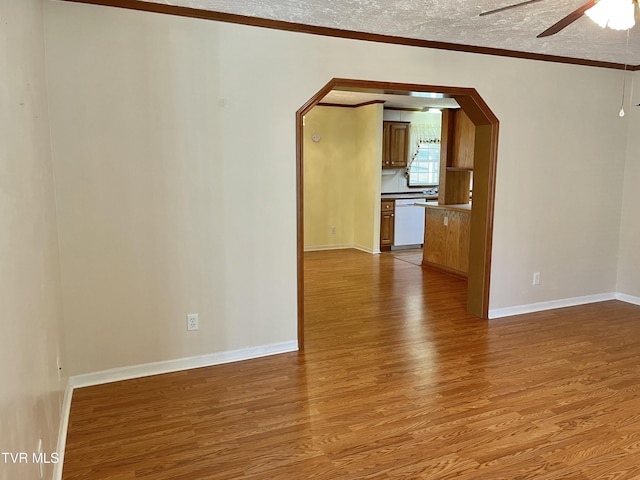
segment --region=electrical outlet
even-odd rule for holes
[[[336,228],[335,226],[331,226],[331,227],[330,231],[332,235],[335,235],[336,233]]]
[[[448,226],[449,220],[448,216],[444,216],[444,226]]]
[[[540,285],[540,272],[534,272],[533,275],[533,285],[536,286]]]
[[[193,331],[198,330],[199,326],[198,325],[198,314],[188,314],[187,317],[187,330],[189,331]]]

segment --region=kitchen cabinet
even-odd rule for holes
[[[474,162],[475,136],[475,126],[471,121],[464,111],[460,110],[455,112],[454,121],[454,141],[450,168],[456,168],[469,170],[473,170]]]
[[[471,211],[469,205],[461,206],[427,206],[425,218],[425,240],[423,254],[423,265],[435,267],[457,275],[466,277],[468,273],[470,237],[470,223]]]
[[[409,132],[410,122],[385,121],[383,124],[383,145],[382,168],[402,168],[407,166],[409,150]]]
[[[382,200],[381,205],[380,239],[380,250],[390,250],[394,242],[395,211],[395,200]]]
[[[453,110],[447,109],[442,112],[442,133],[441,156],[439,190],[439,203],[444,205],[453,204],[467,204],[470,199],[471,178],[474,164],[476,127],[467,115],[460,109]]]

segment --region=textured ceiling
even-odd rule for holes
[[[633,65],[640,65],[640,24],[630,31],[628,52],[626,48],[626,33],[601,28],[584,16],[558,34],[538,40],[535,36],[581,5],[587,0],[548,0],[480,18],[480,12],[506,6],[523,0],[487,0],[465,1],[439,0],[202,0],[143,0],[147,2],[178,6],[309,25],[423,40],[502,49],[524,52]]]

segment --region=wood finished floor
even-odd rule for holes
[[[397,259],[410,263],[421,266],[423,258],[423,252],[422,248],[409,248],[407,249],[401,249],[384,252],[383,251],[382,255],[390,255]]]
[[[614,301],[484,322],[464,313],[465,282],[385,255],[373,256],[355,251],[306,253],[306,353],[294,353],[80,389],[74,391],[63,479],[157,480],[246,479],[545,479],[640,479],[640,307]]]

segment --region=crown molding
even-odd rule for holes
[[[611,62],[596,61],[576,58],[515,51],[511,50],[417,39],[324,27],[247,16],[180,6],[163,4],[140,0],[62,0],[68,2],[114,7],[216,21],[230,23],[309,34],[374,42],[462,52],[550,62],[623,70],[635,71],[640,70],[640,65],[627,65]]]

